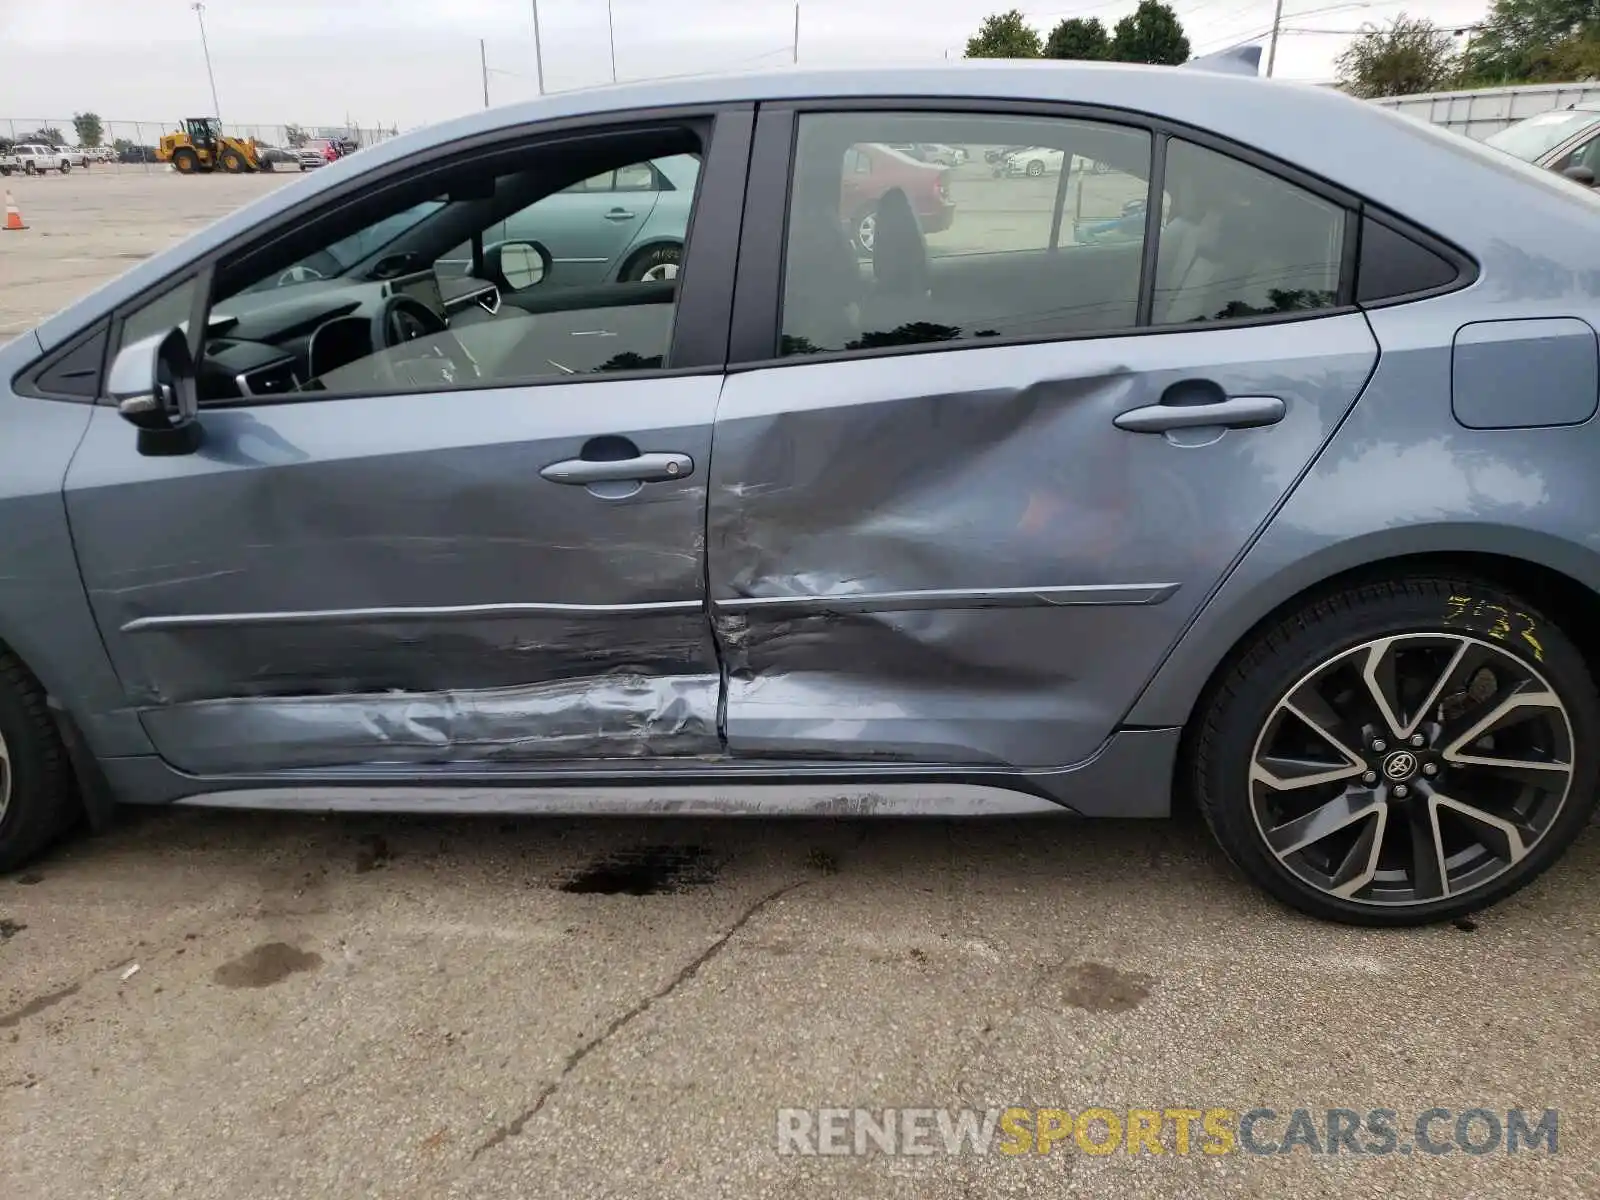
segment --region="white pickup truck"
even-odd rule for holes
[[[75,167],[84,168],[87,164],[84,153],[76,148],[38,143],[23,143],[15,146],[9,154],[0,157],[0,174],[7,175],[16,172],[31,174],[55,171],[65,174]]]

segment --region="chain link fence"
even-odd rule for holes
[[[295,169],[294,149],[308,140],[323,138],[353,141],[360,147],[370,146],[399,134],[398,126],[260,124],[223,122],[222,130],[228,136],[254,140],[264,159],[279,169]],[[170,169],[156,159],[156,150],[163,136],[181,129],[179,121],[134,121],[102,119],[99,145],[89,155],[89,170],[138,171],[150,172]],[[0,117],[0,152],[7,148],[4,143],[18,144],[40,142],[83,149],[72,118]]]

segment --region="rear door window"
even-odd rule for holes
[[[1064,336],[1134,325],[1144,236],[1142,210],[1148,188],[1151,138],[1142,128],[1073,119],[883,112],[806,114],[800,118],[789,211],[782,319],[782,354],[795,354],[974,339]],[[897,146],[937,143],[967,151],[960,166],[921,161]]]

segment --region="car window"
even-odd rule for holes
[[[323,220],[329,235],[290,264],[264,257],[248,270],[221,266],[201,368],[201,403],[218,404],[307,391],[323,397],[397,390],[424,391],[485,387],[663,368],[667,362],[676,303],[676,267],[688,226],[693,192],[682,198],[682,222],[669,259],[656,247],[650,263],[670,262],[672,268],[596,289],[551,286],[552,249],[562,244],[563,231],[546,224],[537,243],[507,221],[567,186],[554,150],[542,156],[520,155],[497,174],[485,175],[480,164],[434,173],[396,192],[388,206],[376,202],[362,226],[353,232],[334,210]],[[597,220],[594,226],[579,225],[576,236],[608,236],[620,223]],[[587,160],[604,150],[590,141],[583,148]],[[467,259],[451,261],[466,237]],[[633,232],[624,225],[615,236],[624,244]],[[631,170],[626,164],[605,173],[608,178]],[[475,270],[473,241],[483,246]]]
[[[1151,144],[1146,131],[1107,123],[1063,119],[888,113],[806,114],[800,120],[787,226],[781,352],[787,354],[859,349],[923,342],[1012,337],[1054,337],[1131,326],[1136,318]],[[920,161],[895,145],[962,146],[960,162]]]
[[[1590,138],[1561,158],[1554,166],[1555,171],[1563,171],[1575,167],[1584,167],[1595,173],[1600,179],[1600,135]]]
[[[649,163],[638,163],[615,171],[614,189],[618,191],[657,191],[654,171]]]
[[[174,328],[187,326],[195,300],[196,280],[192,278],[135,308],[124,317],[114,355],[121,349],[158,334],[165,334]]]
[[[1176,138],[1168,143],[1164,181],[1170,204],[1159,238],[1152,315],[1155,324],[1173,324],[1321,310],[1335,307],[1342,264],[1345,210],[1273,175],[1232,158]]]
[[[1484,144],[1500,150],[1524,161],[1532,162],[1600,119],[1600,115],[1592,111],[1564,109],[1537,114],[1519,121],[1484,139]]]

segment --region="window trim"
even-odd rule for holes
[[[1357,217],[1357,264],[1360,255],[1359,232],[1364,221],[1369,219],[1414,242],[1456,267],[1456,278],[1448,283],[1435,287],[1358,303],[1363,311],[1381,309],[1446,295],[1472,286],[1480,278],[1480,266],[1472,256],[1460,248],[1410,221],[1376,205],[1364,203]],[[1358,294],[1360,280],[1356,278],[1354,295]]]
[[[1380,211],[1357,194],[1309,171],[1185,122],[1129,109],[1055,101],[1003,100],[946,96],[877,96],[770,101],[759,105],[744,210],[756,219],[746,221],[741,242],[728,372],[914,354],[1245,328],[1327,318],[1364,311],[1355,301],[1361,218]],[[1152,140],[1152,184],[1164,184],[1167,142],[1174,137],[1247,165],[1341,208],[1345,215],[1336,303],[1329,308],[1162,326],[1150,324],[1159,239],[1151,236],[1152,224],[1158,229],[1163,205],[1148,200],[1136,325],[1107,330],[968,339],[785,356],[781,354],[783,281],[791,184],[801,115],[836,113],[937,113],[960,117],[1010,116],[1089,121],[1129,127],[1145,132]],[[1426,295],[1445,294],[1468,286],[1477,279],[1477,263],[1463,252],[1429,235],[1417,239],[1464,268],[1453,283]],[[1400,222],[1396,229],[1414,228],[1410,222]],[[1385,214],[1386,224],[1401,221]]]
[[[58,402],[91,405],[100,405],[105,375],[109,366],[110,350],[114,331],[108,318],[102,318],[93,322],[53,351],[36,359],[16,374],[11,381],[11,389],[19,396]],[[95,340],[104,337],[91,395],[80,395],[44,389],[40,381],[60,363]]]
[[[530,144],[653,130],[676,124],[703,123],[708,134],[684,240],[684,265],[690,265],[689,247],[695,246],[694,270],[680,270],[668,361],[690,360],[676,366],[584,376],[536,377],[438,389],[440,394],[723,373],[726,367],[728,330],[733,304],[733,278],[743,221],[745,185],[757,107],[752,101],[734,101],[593,113],[527,123],[433,146],[356,176],[284,210],[178,269],[120,304],[94,326],[109,323],[108,347],[93,403],[108,405],[104,383],[127,317],[176,290],[197,281],[209,313],[212,285],[220,268],[262,250],[305,225],[363,200],[373,191],[408,183],[421,171],[447,169]],[[204,409],[329,402],[373,396],[418,394],[418,388],[396,388],[333,393],[293,393],[208,404]],[[709,235],[695,241],[704,213],[716,209],[703,225]]]

